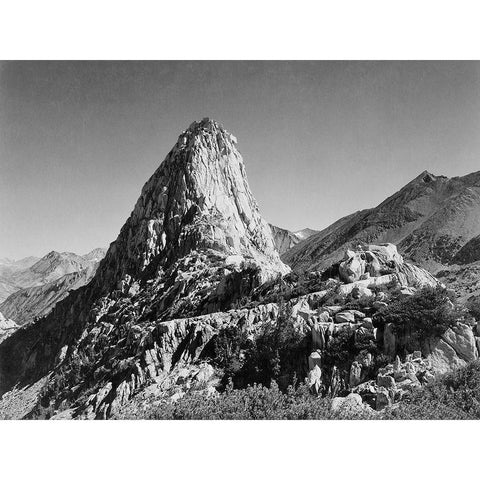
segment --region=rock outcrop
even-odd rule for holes
[[[194,359],[201,347],[226,319],[232,322],[231,315],[224,313],[234,301],[264,282],[289,272],[289,268],[282,263],[276,250],[269,226],[263,219],[248,185],[242,158],[236,147],[237,140],[216,122],[206,119],[191,125],[179,138],[176,144],[144,187],[132,213],[100,264],[92,281],[57,304],[49,315],[19,330],[0,345],[0,393],[7,391],[15,384],[36,381],[56,368],[84,359],[96,373],[93,386],[87,377],[75,394],[82,411],[92,406],[96,416],[105,415],[127,400],[135,389],[144,384],[149,376],[167,372],[181,360]],[[87,386],[92,392],[87,400],[81,396]],[[113,378],[107,375],[108,370],[117,372]]]
[[[354,249],[360,244],[376,244],[388,242],[396,244],[401,254],[414,263],[435,272],[453,263],[478,260],[474,252],[480,231],[480,171],[461,177],[448,178],[443,176],[435,176],[425,171],[399,191],[374,208],[360,211],[342,219],[289,250],[283,256],[283,260],[296,270],[322,270],[340,259],[346,249]]]

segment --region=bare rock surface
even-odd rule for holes
[[[400,253],[410,262],[426,268],[434,273],[452,264],[469,264],[478,261],[476,250],[480,233],[480,171],[461,177],[448,178],[443,176],[437,176],[425,171],[396,193],[374,208],[360,211],[343,218],[290,249],[283,254],[283,260],[297,271],[312,270],[323,270],[333,263],[340,261],[346,249],[356,250],[358,245],[390,243],[396,244]]]
[[[286,229],[275,226],[270,224],[272,234],[276,248],[280,255],[281,255],[302,241],[308,238],[317,232],[314,230],[307,228],[296,232],[292,232]]]
[[[127,401],[135,390],[146,384],[147,379],[169,370],[179,363],[195,361],[205,345],[222,324],[239,321],[251,321],[266,308],[251,309],[245,318],[237,310],[233,315],[226,312],[234,301],[264,282],[291,271],[280,259],[268,225],[260,215],[258,206],[249,188],[242,158],[236,146],[237,140],[215,121],[206,119],[194,123],[180,135],[176,144],[146,184],[131,214],[88,285],[72,292],[45,317],[17,331],[0,345],[0,395],[17,383],[21,386],[39,379],[56,368],[85,358],[99,371],[122,371],[113,379],[99,373],[95,378],[94,392],[84,397],[85,388],[93,388],[87,381],[75,390],[78,410],[102,419]]]

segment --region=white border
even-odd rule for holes
[[[85,0],[81,2],[16,0],[1,3],[0,58],[5,59],[479,59],[478,8],[473,1],[414,1],[390,2],[386,0],[322,2],[318,1],[274,2],[245,0],[236,2],[202,0],[173,2]],[[465,478],[475,472],[477,424],[472,422],[87,422],[5,422],[0,422],[0,471],[3,478],[69,479],[126,478],[297,478],[320,477],[370,479],[375,476],[396,478]]]
[[[385,0],[289,1],[246,0],[228,3],[224,0],[185,0],[174,2],[143,0],[84,0],[80,2],[67,2],[63,0],[28,0],[2,1],[0,11],[2,22],[0,33],[0,58],[5,59],[475,59],[479,58],[478,25],[478,2],[467,0],[415,0],[389,1]]]

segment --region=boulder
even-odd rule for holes
[[[391,399],[389,393],[389,391],[384,387],[380,387],[377,389],[376,408],[377,410],[381,410],[391,405]]]
[[[308,362],[309,370],[313,370],[317,365],[320,369],[321,367],[321,361],[322,355],[321,351],[317,350],[317,351],[312,352],[308,358]]]
[[[462,323],[459,323],[446,331],[442,337],[444,341],[448,343],[455,351],[459,357],[467,362],[475,361],[478,357],[478,352],[475,339],[472,328]]]
[[[352,310],[345,310],[340,312],[335,315],[335,323],[355,323],[355,318],[354,311]]]
[[[328,316],[333,316],[337,313],[341,311],[344,307],[340,305],[335,305],[331,306],[326,306],[322,307],[319,311],[320,314],[324,312],[326,312],[330,315]]]
[[[392,376],[388,375],[380,375],[380,373],[377,377],[377,385],[380,387],[384,387],[389,390],[394,389],[395,389],[396,384],[395,380]]]
[[[355,252],[351,250],[346,250],[343,261],[339,264],[339,275],[342,281],[346,283],[351,283],[359,280],[365,272],[366,263],[365,252]]]
[[[295,318],[299,317],[307,322],[316,312],[311,310],[309,303],[307,298],[303,297],[292,307],[292,317]]]
[[[313,393],[317,394],[319,393],[321,388],[322,382],[321,383],[322,372],[319,366],[315,365],[313,369],[310,370],[308,374],[307,381],[309,387]]]
[[[205,383],[209,381],[215,373],[214,369],[211,365],[206,363],[201,366],[200,369],[194,377],[197,382],[201,383]]]
[[[369,298],[373,297],[373,293],[369,288],[364,285],[357,285],[352,289],[351,294],[354,299],[358,299]]]
[[[431,352],[428,358],[435,373],[442,374],[449,372],[453,369],[465,366],[468,363],[464,360],[459,358],[454,349],[446,342],[442,339],[439,339],[430,351]]]
[[[345,397],[337,397],[333,398],[331,405],[331,410],[335,412],[346,411],[344,410],[351,411],[359,411],[363,410],[362,406],[363,402],[361,396],[356,393],[351,393]]]

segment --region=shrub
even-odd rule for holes
[[[347,379],[352,363],[358,355],[368,353],[372,354],[372,363],[369,369],[369,378],[374,378],[379,369],[388,363],[388,358],[381,353],[373,336],[373,333],[369,331],[364,335],[355,334],[351,328],[346,328],[341,330],[329,339],[326,347],[323,352],[322,359],[322,369],[325,373],[324,380],[327,385],[333,370],[333,366],[337,368],[342,379]],[[346,383],[340,390],[346,386]]]
[[[421,342],[430,338],[442,335],[449,328],[455,325],[459,317],[459,311],[452,304],[446,289],[439,287],[425,287],[410,296],[404,297],[400,297],[394,300],[385,308],[378,313],[375,318],[375,322],[385,324],[389,323],[393,324],[395,333],[400,337],[410,336],[412,343]]]
[[[167,399],[151,398],[143,409],[131,403],[117,414],[115,418],[126,419],[200,419],[204,420],[251,419],[378,419],[386,420],[411,419],[480,419],[480,362],[476,361],[441,378],[432,384],[415,390],[394,407],[377,412],[369,411],[354,411],[335,412],[331,410],[331,398],[321,398],[311,394],[305,385],[301,384],[297,387],[291,386],[283,393],[273,381],[270,387],[255,385],[236,391],[231,383],[224,393],[208,397],[202,392],[190,392],[174,403]]]
[[[173,404],[167,400],[149,402],[146,409],[133,408],[120,412],[116,417],[123,419],[161,419],[166,420],[179,419],[186,420],[190,419],[205,420],[292,420],[315,419],[328,419],[343,418],[344,414],[333,412],[330,408],[331,401],[327,398],[320,398],[311,394],[306,386],[302,384],[296,388],[291,386],[283,393],[273,381],[270,387],[259,385],[250,386],[244,389],[234,389],[231,384],[224,393],[214,396],[207,397],[200,393],[188,393]],[[362,418],[361,413],[355,418]]]
[[[480,362],[476,361],[471,363],[466,366],[448,374],[428,386],[414,391],[395,408],[382,412],[382,419],[447,419],[451,420],[458,419],[480,419]]]
[[[222,330],[213,340],[213,346],[212,359],[214,365],[223,369],[225,374],[225,378],[234,377],[242,367],[241,357],[244,350],[250,348],[251,342],[245,333],[239,327],[231,326]]]
[[[256,383],[269,386],[272,380],[279,382],[282,388],[286,388],[296,374],[301,379],[306,373],[304,366],[308,352],[308,338],[296,329],[291,317],[291,308],[281,303],[278,318],[274,321],[265,323],[254,339],[250,339],[239,327],[228,327],[221,332],[212,340],[213,346],[210,355],[214,364],[224,370],[223,385],[231,376],[236,387],[244,387],[250,384]]]
[[[265,385],[269,385],[272,379],[280,383],[283,388],[287,387],[295,375],[301,379],[306,374],[305,363],[308,350],[308,341],[305,335],[298,331],[291,318],[291,308],[282,304],[276,321],[266,323],[255,339],[245,351],[245,360],[242,368],[237,378],[243,385],[250,383],[259,383]]]

